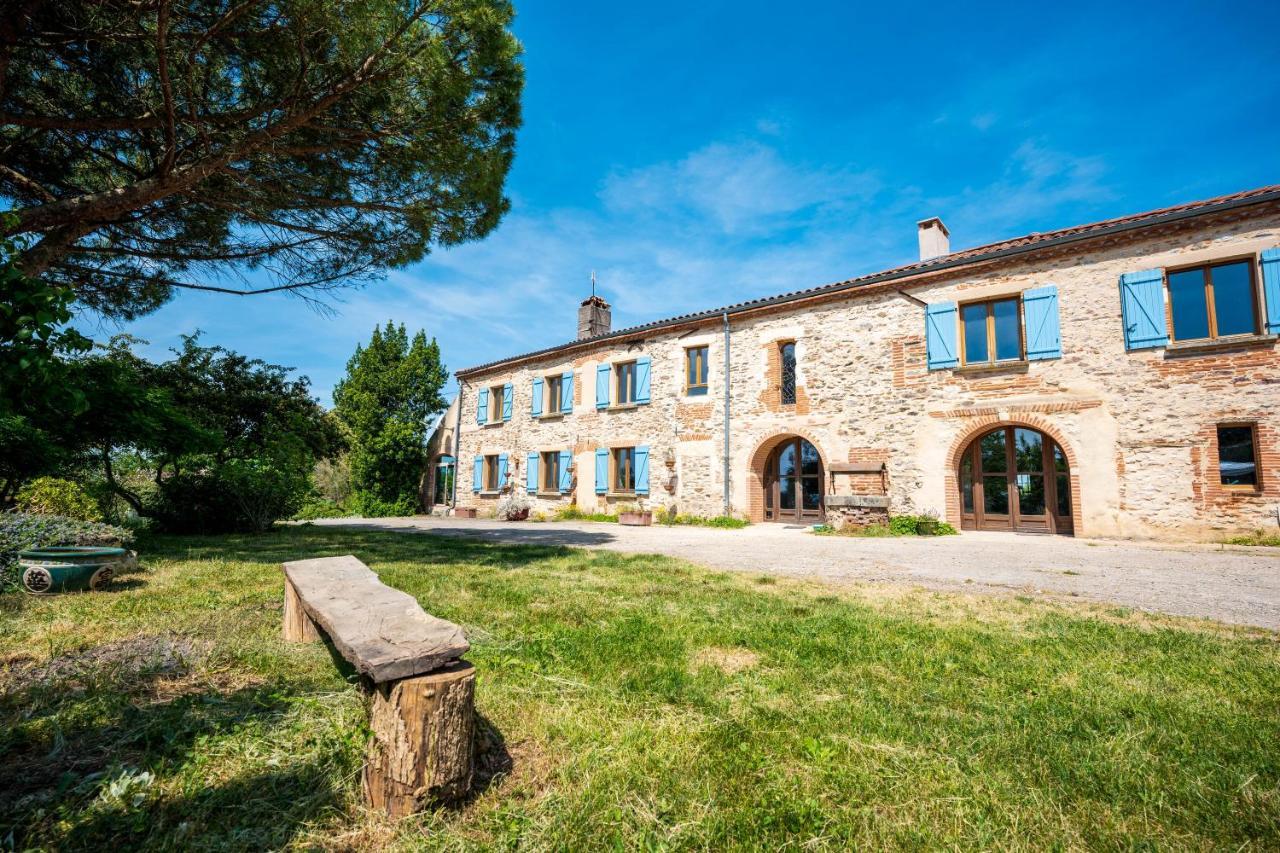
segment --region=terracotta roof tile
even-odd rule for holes
[[[574,341],[459,370],[455,374],[460,376],[586,344],[627,337],[641,332],[763,307],[902,278],[928,271],[954,268],[981,261],[1121,231],[1156,225],[1242,206],[1280,199],[1280,183],[1217,197],[1047,232],[1039,232],[954,252],[935,258],[832,283],[677,316],[621,329],[587,339]]]

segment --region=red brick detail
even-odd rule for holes
[[[1034,414],[1026,413],[1004,420],[995,415],[978,417],[967,423],[949,448],[946,459],[945,478],[945,510],[946,520],[958,528],[961,524],[961,514],[958,471],[960,459],[965,449],[977,438],[995,428],[1006,426],[1021,426],[1037,430],[1049,436],[1062,448],[1068,462],[1073,529],[1074,535],[1079,536],[1085,535],[1083,520],[1081,493],[1077,463],[1078,457],[1072,446],[1063,440],[1058,430],[1049,422]]]
[[[822,446],[816,437],[802,429],[795,429],[790,432],[774,434],[762,440],[757,444],[750,457],[747,476],[748,502],[748,519],[754,523],[764,522],[763,473],[769,456],[778,445],[787,440],[798,436],[810,442],[818,450],[825,471],[831,456],[823,450]]]
[[[891,365],[894,388],[905,388],[923,384],[928,375],[927,360],[927,352],[924,339],[919,336],[907,336],[891,339],[890,344]]]
[[[778,413],[793,413],[799,415],[810,414],[810,401],[804,386],[796,385],[796,402],[792,404],[783,404],[781,398],[781,348],[783,344],[790,342],[790,339],[782,339],[764,344],[767,359],[766,368],[765,388],[759,396],[759,400],[767,411]]]
[[[1191,452],[1192,465],[1196,478],[1192,485],[1193,494],[1201,511],[1206,514],[1232,516],[1242,509],[1251,508],[1258,502],[1270,503],[1280,499],[1280,430],[1261,413],[1245,412],[1228,412],[1216,417],[1204,425],[1195,437]],[[1219,454],[1216,429],[1220,425],[1253,425],[1256,432],[1256,445],[1257,487],[1252,489],[1223,486],[1218,469]]]
[[[1002,411],[1012,414],[1049,414],[1067,412],[1075,412],[1097,407],[1102,405],[1102,400],[1091,399],[1071,401],[1044,403],[1026,403],[965,408],[928,412],[930,417],[942,419],[993,416]]]

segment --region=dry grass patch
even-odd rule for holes
[[[693,657],[692,663],[696,667],[713,667],[730,676],[756,666],[760,660],[760,656],[754,652],[747,649],[738,648],[708,647],[699,650]]]

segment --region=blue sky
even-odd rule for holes
[[[851,277],[915,260],[917,219],[942,216],[955,249],[1280,181],[1280,3],[1050,5],[886,4],[713,2],[624,4],[527,0],[518,3],[515,29],[526,50],[525,121],[508,187],[513,211],[487,240],[442,253],[332,301],[326,314],[288,296],[239,298],[189,292],[124,330],[150,341],[149,354],[160,356],[184,333],[202,329],[204,340],[300,369],[325,405],[355,345],[388,318],[437,337],[450,370],[570,340],[594,268],[617,327]]]

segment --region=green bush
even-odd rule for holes
[[[383,499],[367,491],[359,490],[354,493],[351,500],[351,507],[355,515],[368,518],[408,516],[417,514],[418,504],[416,497],[402,496],[393,500]]]
[[[696,526],[726,529],[738,529],[748,526],[750,521],[732,516],[723,515],[711,517],[678,514],[661,507],[654,511],[654,521],[659,524],[670,526]]]
[[[556,510],[555,521],[570,521],[577,520],[610,523],[618,522],[618,516],[605,513],[586,513],[579,509],[575,504]]]
[[[87,493],[81,485],[73,481],[51,477],[42,477],[32,481],[21,488],[15,498],[16,506],[21,512],[60,516],[87,521],[102,521],[102,513],[97,501]]]
[[[174,475],[161,482],[156,503],[148,511],[163,529],[170,532],[189,533],[261,532],[269,529],[276,521],[293,516],[302,506],[309,492],[307,476],[288,466],[277,465],[268,459],[230,460],[212,470]]]
[[[299,510],[293,516],[293,520],[305,521],[326,518],[348,517],[355,514],[343,506],[328,498],[319,496],[313,496],[307,500]]]
[[[897,536],[910,536],[917,535],[918,529],[918,520],[916,516],[907,515],[890,517],[889,528],[890,535]]]
[[[135,535],[129,530],[97,522],[46,514],[12,512],[0,514],[0,593],[19,589],[17,570],[18,552],[32,548],[68,545],[85,545],[126,547],[132,544]]]

